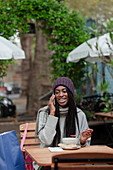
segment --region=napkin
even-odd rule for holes
[[[60,152],[65,151],[60,147],[48,147],[48,149],[52,152]]]

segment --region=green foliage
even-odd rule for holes
[[[83,110],[82,108],[82,110],[85,114],[88,121],[92,120],[94,117],[94,113],[90,111],[86,110]]]
[[[112,95],[111,97],[109,93],[107,93],[100,99],[102,100],[104,105],[105,105],[104,109],[101,111],[106,112],[108,112],[113,111],[113,106],[112,97],[111,99]]]
[[[12,36],[13,35],[17,32],[18,28],[18,26],[15,21],[14,17],[14,13],[12,13],[12,10],[9,5],[7,0],[1,0],[0,3],[0,35],[8,39],[8,37]],[[7,75],[8,68],[9,64],[12,64],[13,60],[14,59],[9,59],[11,60],[0,60],[0,77],[2,78]]]
[[[99,23],[98,22],[96,23],[94,22],[92,26],[91,28],[90,26],[91,35],[92,33],[95,37],[99,38],[98,37],[104,34],[109,33],[111,39],[111,43],[113,43],[113,20],[112,19],[110,20],[111,19],[107,19],[103,22]],[[107,41],[106,42],[107,44]]]
[[[94,90],[98,91],[98,93],[99,91],[101,95],[102,95],[108,91],[108,88],[109,82],[103,82],[105,83],[100,82],[99,83],[95,88]]]
[[[85,25],[85,19],[81,18],[77,12],[72,10],[71,14],[63,1],[59,3],[55,0],[50,0],[52,1],[44,1],[43,6],[42,4],[36,5],[32,5],[40,9],[38,9],[38,15],[36,19],[41,22],[41,28],[43,31],[44,34],[45,32],[48,36],[49,44],[49,49],[53,51],[55,51],[54,52],[51,58],[50,58],[52,62],[51,61],[50,67],[51,65],[53,69],[52,69],[51,73],[53,76],[53,80],[61,76],[66,76],[70,77],[73,81],[77,89],[84,83],[80,80],[85,76],[85,66],[84,62],[80,62],[76,64],[70,63],[66,63],[66,59],[68,55],[69,52],[71,51],[80,44],[84,42],[84,41],[88,39],[87,33]],[[38,0],[37,3],[39,2]]]
[[[52,70],[51,72],[53,80],[61,76],[66,76],[70,77],[73,81],[77,90],[83,83],[82,79],[85,75],[85,65],[83,61],[80,62],[76,64],[70,63],[66,63],[66,59],[70,51],[71,51],[80,44],[87,40],[89,38],[87,34],[87,31],[85,25],[85,19],[80,17],[79,13],[75,11],[70,12],[66,5],[63,1],[59,2],[56,0],[15,0],[6,0],[2,2],[0,2],[0,12],[1,16],[0,27],[0,33],[4,34],[3,35],[3,36],[8,37],[12,36],[15,32],[19,30],[23,33],[27,33],[28,29],[28,21],[32,21],[31,20],[35,23],[40,23],[38,28],[35,29],[41,29],[48,37],[48,44],[49,48],[53,51],[52,57],[50,57],[51,64]]]
[[[9,64],[12,64],[12,59],[8,60],[0,60],[0,78],[2,78],[6,76],[7,75],[8,67]]]

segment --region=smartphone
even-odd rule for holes
[[[55,97],[54,100],[53,99],[52,103],[55,104]]]

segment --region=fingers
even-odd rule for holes
[[[89,129],[85,129],[91,133],[93,132],[93,129],[87,128]]]
[[[82,132],[82,136],[87,138],[87,139],[92,136],[93,129],[88,128],[87,130],[86,128],[86,130]]]
[[[93,131],[94,130],[89,128],[87,129],[86,130],[86,134],[87,136],[91,136]]]
[[[55,113],[55,102],[54,101],[55,95],[53,94],[50,98],[49,103],[48,103],[50,111],[50,115],[53,115],[54,117]]]
[[[92,133],[93,131],[94,130],[89,128],[85,130],[81,133],[83,134],[84,133]]]
[[[49,104],[50,104],[54,103],[55,95],[54,94],[50,97]]]

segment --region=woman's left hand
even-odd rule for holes
[[[87,130],[86,128],[86,130],[82,132],[80,140],[80,143],[84,143],[86,140],[92,136],[93,129],[88,128]]]

